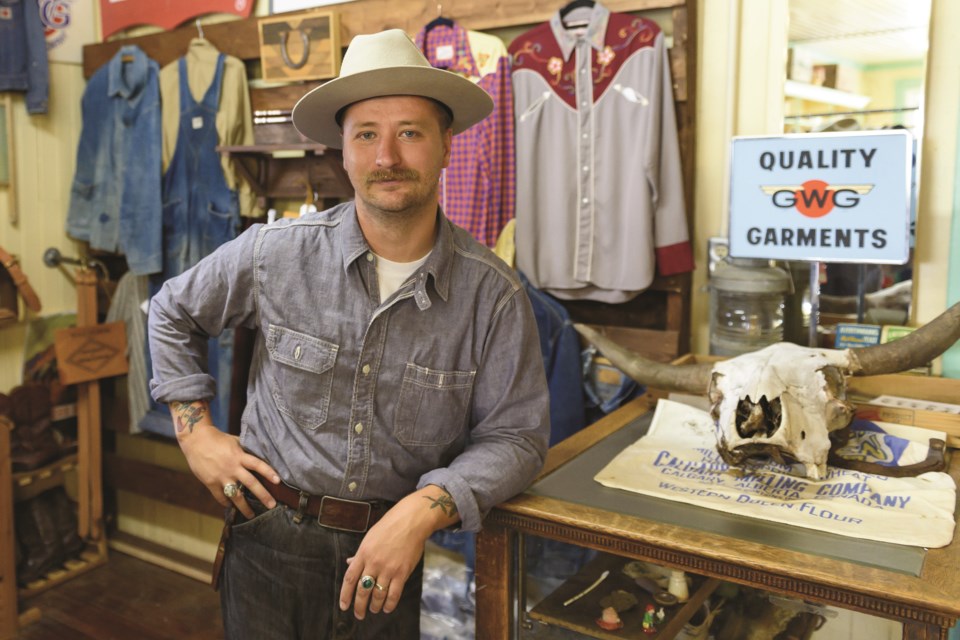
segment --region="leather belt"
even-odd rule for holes
[[[30,284],[26,276],[22,271],[19,265],[18,260],[8,253],[0,246],[0,264],[6,269],[23,299],[26,306],[32,311],[39,312],[41,308],[41,304],[39,298]]]
[[[254,473],[260,482],[275,499],[298,512],[297,523],[304,516],[316,518],[319,524],[327,528],[349,532],[364,533],[377,522],[394,504],[384,501],[358,501],[328,496],[317,496],[309,494],[284,483],[274,484]]]

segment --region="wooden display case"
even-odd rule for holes
[[[611,640],[636,638],[673,638],[700,608],[721,582],[717,579],[692,576],[691,595],[685,602],[667,606],[657,605],[649,594],[638,588],[634,581],[623,574],[623,567],[630,560],[605,553],[599,555],[578,573],[566,581],[529,611],[529,617],[542,623],[571,630],[586,636]],[[623,590],[638,597],[638,603],[630,609],[619,613],[623,626],[619,629],[608,631],[601,628],[595,623],[603,608],[601,601],[614,590]],[[656,623],[656,633],[646,633],[642,627],[644,612],[649,603],[664,611],[666,618]],[[589,587],[603,572],[607,572],[607,578],[597,587],[575,601],[569,601]]]
[[[843,559],[831,549],[797,550],[773,535],[762,541],[750,537],[750,530],[758,526],[752,519],[726,531],[672,524],[653,511],[638,517],[617,509],[601,508],[588,500],[574,501],[537,491],[537,483],[530,490],[491,510],[477,541],[476,580],[477,639],[520,638],[525,616],[530,615],[518,599],[518,586],[526,577],[517,573],[517,550],[526,536],[536,536],[653,563],[810,602],[823,604],[903,622],[903,638],[913,640],[945,639],[960,616],[960,536],[944,548],[925,550],[907,547],[921,558],[916,573],[885,568],[881,552],[868,561]],[[647,402],[642,396],[551,449],[541,479],[557,473],[648,412]],[[948,472],[957,481],[960,476],[960,458],[952,456]],[[844,543],[859,549],[869,544],[850,538]],[[621,505],[633,499],[624,491]],[[593,482],[588,475],[578,482]]]

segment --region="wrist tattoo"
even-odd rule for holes
[[[444,493],[438,497],[426,496],[423,497],[431,502],[430,509],[439,508],[447,517],[454,517],[458,512],[457,507],[451,496],[446,493]]]
[[[176,429],[179,434],[185,430],[192,434],[195,425],[201,420],[204,412],[202,405],[176,402],[170,406],[176,414]]]

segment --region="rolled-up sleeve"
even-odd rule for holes
[[[215,396],[215,380],[207,370],[207,339],[230,327],[253,326],[256,313],[256,285],[253,267],[254,253],[260,225],[255,225],[235,239],[223,245],[188,271],[165,282],[161,289],[150,301],[149,316],[149,345],[153,369],[150,384],[151,395],[157,402],[208,400]]]
[[[504,299],[491,323],[475,385],[473,399],[474,422],[466,448],[447,467],[430,471],[421,477],[418,488],[431,484],[443,487],[456,502],[463,530],[478,531],[487,512],[494,506],[524,491],[543,467],[549,439],[549,398],[535,320],[527,295],[518,284]]]

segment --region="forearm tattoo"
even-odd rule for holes
[[[458,512],[456,504],[450,495],[446,493],[444,493],[438,497],[426,496],[423,497],[431,502],[430,509],[440,508],[447,517],[455,517]]]
[[[204,410],[202,405],[195,403],[189,404],[178,402],[171,403],[171,409],[175,412],[176,428],[177,432],[182,434],[185,430],[192,434],[195,425],[202,419]]]

